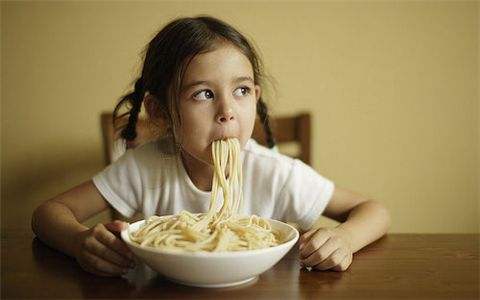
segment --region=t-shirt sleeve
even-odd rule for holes
[[[280,199],[282,199],[285,207],[285,214],[284,219],[288,222],[293,222],[298,224],[302,230],[307,230],[311,228],[316,220],[318,219],[325,209],[333,194],[334,190],[334,183],[330,180],[322,176],[309,166],[299,160],[295,160],[289,175],[280,195]]]
[[[93,177],[93,182],[99,191],[110,205],[124,216],[131,217],[139,210],[142,197],[141,178],[138,166],[135,157],[134,150],[128,150],[126,153],[99,173]]]

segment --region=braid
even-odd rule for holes
[[[129,115],[127,124],[121,131],[121,137],[128,141],[133,141],[137,135],[136,130],[136,126],[138,119],[139,112],[140,112],[144,96],[143,78],[141,76],[136,82],[134,86],[134,91],[124,96],[117,105],[114,110],[114,124],[118,119]],[[121,107],[128,103],[131,105],[130,111],[119,116],[118,112]]]
[[[268,111],[267,107],[265,103],[261,97],[260,98],[257,102],[257,113],[263,125],[266,137],[266,143],[269,148],[273,148],[275,145],[275,141],[270,125]]]

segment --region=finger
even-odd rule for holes
[[[114,222],[104,224],[105,228],[110,231],[116,233],[120,233],[122,230],[127,229],[128,225],[127,223],[119,220],[115,220]]]
[[[111,232],[104,229],[103,225],[100,224],[94,228],[93,233],[94,235],[99,241],[119,254],[129,260],[133,260],[133,254],[126,244],[118,237]]]
[[[113,242],[112,246],[114,250],[121,254],[125,256],[129,259],[133,259],[133,254],[129,247],[121,240],[122,239],[116,238]],[[117,220],[112,223],[109,223],[105,224],[105,228],[114,233],[114,235],[119,237],[119,233],[123,230],[127,229],[128,227],[128,223],[118,220]]]
[[[129,260],[133,259],[133,254],[132,252],[124,242],[119,238],[108,232],[98,237],[101,242],[116,252],[124,257]]]
[[[307,266],[314,266],[322,262],[328,258],[332,253],[338,249],[340,245],[339,244],[338,239],[334,237],[330,237],[324,244],[319,247],[312,253],[308,256],[303,258],[301,261],[302,265]]]
[[[352,263],[353,257],[352,255],[347,255],[343,261],[338,265],[332,268],[332,270],[337,271],[343,271],[347,270]]]
[[[82,265],[90,272],[100,276],[112,276],[125,274],[129,270],[126,268],[124,268],[103,259],[91,253],[86,252],[83,257]]]
[[[333,269],[333,268],[341,266],[344,261],[347,257],[347,255],[346,251],[341,248],[333,252],[328,258],[324,260],[320,263],[314,266],[315,269],[320,270],[326,270]]]
[[[87,248],[90,253],[98,257],[115,264],[123,268],[134,267],[134,263],[133,260],[127,258],[121,255],[115,251],[111,249],[100,241],[93,238],[88,242]]]
[[[301,258],[305,258],[309,256],[316,251],[321,248],[323,244],[327,242],[331,235],[328,230],[322,230],[318,229],[315,233],[307,242],[305,242],[301,248],[299,248],[300,252],[300,256]]]
[[[309,231],[308,231],[301,235],[299,239],[299,243],[303,243],[309,240],[313,234],[319,230],[317,229],[313,229]]]

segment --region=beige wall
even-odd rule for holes
[[[393,216],[392,232],[478,232],[479,177],[478,68],[478,3],[474,1],[384,1],[265,2],[162,2],[10,2],[2,1],[1,41],[2,85],[1,148],[2,225],[29,226],[30,213],[40,202],[92,176],[103,167],[102,145],[99,127],[99,112],[112,109],[120,95],[127,91],[139,68],[139,53],[158,28],[174,17],[209,13],[228,21],[255,41],[261,51],[269,74],[275,79],[277,92],[271,103],[274,115],[310,110],[313,115],[313,167],[339,185],[368,194],[386,204]]]

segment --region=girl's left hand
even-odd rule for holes
[[[325,270],[344,271],[352,264],[353,252],[349,242],[349,233],[343,229],[338,227],[336,228],[323,228],[311,230],[302,235],[299,240],[299,248],[302,267],[311,267],[318,270]]]

